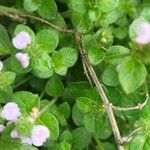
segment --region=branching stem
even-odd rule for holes
[[[51,27],[61,32],[70,33],[74,36],[80,52],[84,71],[90,83],[92,84],[92,82],[94,83],[97,88],[99,94],[103,102],[104,106],[105,109],[108,115],[114,136],[119,150],[124,150],[124,146],[121,144],[124,144],[126,142],[125,137],[121,137],[121,136],[117,123],[115,116],[113,111],[116,110],[126,111],[138,109],[141,109],[146,105],[149,98],[149,95],[146,95],[146,99],[144,103],[137,106],[128,108],[124,108],[113,106],[109,101],[95,72],[95,71],[90,63],[90,62],[86,53],[86,51],[82,42],[81,36],[82,34],[72,29],[65,29],[53,24],[46,20],[37,16],[33,15],[33,14],[22,11],[13,8],[3,7],[5,6],[0,6],[0,14],[8,17],[16,21],[22,22],[26,22],[25,18],[28,18],[36,20],[42,23],[46,24]],[[117,57],[117,58],[123,57],[130,56],[130,54],[131,53],[119,56],[106,57],[108,58],[106,59],[112,59]],[[48,106],[43,109],[40,113],[41,114],[50,106],[56,102],[56,99],[52,100]],[[129,137],[134,136],[132,135],[136,132],[134,130],[132,134],[129,134]]]

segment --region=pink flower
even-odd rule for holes
[[[5,129],[6,127],[5,126],[1,124],[0,127],[0,133],[2,133]]]
[[[16,121],[19,116],[21,115],[20,110],[17,104],[13,102],[10,102],[6,104],[3,108],[3,109],[1,113],[2,117],[9,121]]]
[[[15,48],[20,49],[26,49],[29,44],[31,44],[31,38],[29,34],[27,32],[23,31],[19,33],[16,35],[17,36],[13,38],[12,42]]]
[[[30,138],[28,137],[23,137],[21,136],[20,138],[22,143],[23,143],[27,144],[32,145],[32,142]]]
[[[29,65],[29,58],[28,54],[24,53],[26,54],[21,53],[17,53],[15,56],[16,58],[21,64],[23,68],[27,68]]]
[[[15,130],[13,130],[10,134],[11,137],[14,138],[19,138],[19,135],[17,131]]]
[[[4,62],[0,61],[0,71],[2,71],[3,67],[3,63]]]
[[[38,146],[42,146],[45,141],[46,143],[46,140],[50,137],[50,133],[48,128],[45,126],[41,125],[37,125],[35,126],[34,126],[31,134],[31,138],[33,145]]]
[[[137,43],[142,44],[146,44],[150,43],[150,23],[146,22],[145,23],[141,23],[138,28],[137,31],[137,36],[135,40]]]

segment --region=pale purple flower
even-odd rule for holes
[[[42,146],[45,141],[46,143],[46,140],[50,137],[50,133],[48,128],[45,126],[41,125],[37,125],[33,127],[31,135],[31,138],[33,145],[38,146]]]
[[[3,109],[1,113],[2,117],[9,121],[16,121],[19,116],[21,115],[20,110],[17,104],[13,102],[10,102],[6,104],[3,108]]]
[[[0,61],[0,71],[2,71],[3,67],[3,63],[4,62]]]
[[[150,43],[150,23],[146,22],[145,23],[141,23],[137,29],[137,36],[135,40],[137,43],[142,44],[146,44]]]
[[[2,133],[5,129],[6,127],[5,126],[1,124],[0,127],[0,133]]]
[[[13,130],[10,134],[11,137],[14,138],[19,138],[19,135],[17,131],[15,130]]]
[[[32,143],[31,138],[27,137],[23,137],[21,136],[20,138],[22,143],[32,145]]]
[[[13,38],[12,42],[15,48],[20,49],[26,49],[29,44],[31,44],[31,38],[29,34],[27,32],[23,31],[19,33],[16,35],[17,36]]]
[[[29,58],[28,54],[24,53],[19,53],[21,52],[18,53],[15,55],[16,59],[20,62],[23,68],[27,68],[29,65]]]

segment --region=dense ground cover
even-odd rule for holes
[[[150,0],[0,0],[0,107],[0,149],[5,150],[72,150],[141,150],[150,150],[150,113],[149,90],[150,78],[149,74],[150,54]]]

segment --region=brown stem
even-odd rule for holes
[[[139,110],[143,109],[143,108],[147,103],[149,99],[149,94],[146,94],[146,98],[144,102],[141,104],[140,102],[137,106],[129,107],[121,107],[112,105],[113,109],[117,111],[128,111],[135,110]]]
[[[124,150],[124,147],[121,145],[119,143],[121,139],[121,135],[116,121],[112,107],[110,104],[108,99],[101,85],[93,68],[90,63],[85,50],[83,44],[82,45],[81,35],[77,33],[76,35],[75,33],[75,37],[81,54],[82,62],[84,62],[85,65],[89,75],[93,81],[96,86],[100,96],[101,97],[105,107],[105,109],[108,115],[112,128],[114,135],[115,138],[118,144],[118,149],[120,150]]]

